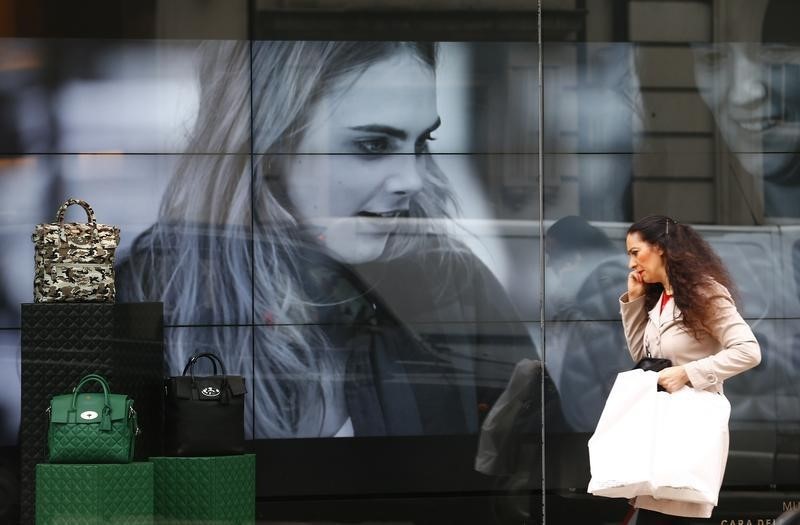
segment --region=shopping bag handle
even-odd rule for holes
[[[71,408],[70,412],[77,412],[77,398],[83,386],[91,382],[96,382],[100,384],[102,388],[104,397],[104,405],[103,412],[101,416],[101,420],[100,431],[111,431],[111,408],[109,396],[109,387],[105,378],[97,374],[88,374],[81,379],[78,384],[73,390],[73,394]]]
[[[94,212],[90,205],[84,200],[74,198],[70,198],[62,204],[57,213],[56,220],[57,224],[63,224],[65,214],[68,207],[72,205],[80,205],[86,212],[89,224],[96,228],[96,220]]]

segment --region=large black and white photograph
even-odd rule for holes
[[[298,502],[308,498],[453,498],[486,497],[489,523],[537,523],[642,524],[625,501],[591,496],[588,445],[619,377],[634,366],[629,327],[623,321],[633,272],[643,276],[638,241],[657,251],[699,293],[709,291],[697,272],[723,284],[744,325],[751,356],[715,390],[730,401],[729,446],[715,523],[772,519],[782,511],[777,492],[796,490],[800,466],[800,87],[799,3],[793,0],[557,0],[535,4],[478,1],[467,10],[433,5],[413,14],[398,4],[363,7],[359,0],[293,6],[270,0],[241,6],[240,37],[198,36],[171,24],[172,11],[162,4],[156,36],[123,38],[11,35],[0,38],[0,406],[0,451],[20,447],[23,399],[22,313],[34,300],[35,227],[56,221],[58,208],[70,198],[88,202],[98,223],[120,228],[113,266],[117,303],[163,304],[163,377],[180,376],[192,355],[207,351],[220,357],[228,373],[245,378],[245,445],[258,456],[259,497]],[[674,304],[689,313],[688,329],[705,334],[713,319],[695,325],[692,315],[712,309],[677,292]],[[317,476],[317,459],[340,451],[339,468]],[[64,221],[87,223],[86,210],[71,205]],[[670,229],[691,234],[680,246],[666,244]],[[197,374],[217,373],[210,362],[199,361]],[[419,470],[431,457],[445,467]],[[296,465],[292,478],[282,482],[285,465]],[[521,32],[532,19],[542,23],[529,34]],[[397,518],[398,524],[439,522]]]
[[[251,439],[308,437],[467,434],[478,432],[480,407],[492,405],[519,360],[538,358],[535,328],[537,239],[524,231],[537,214],[535,140],[508,140],[538,112],[534,99],[527,98],[535,73],[531,45],[412,42],[205,41],[201,42],[43,42],[11,40],[3,43],[9,55],[35,63],[9,77],[20,85],[8,95],[42,108],[36,114],[9,112],[11,136],[23,154],[8,159],[4,181],[16,187],[5,207],[20,220],[4,233],[18,251],[31,250],[28,223],[50,222],[51,206],[65,195],[79,196],[93,205],[100,222],[118,224],[123,232],[116,259],[117,302],[164,302],[167,370],[176,375],[195,351],[212,351],[222,356],[230,371],[246,376],[249,385],[246,436]],[[4,326],[15,327],[18,305],[29,297],[29,265],[19,259],[7,260]],[[526,59],[529,67],[485,92],[501,61]],[[516,195],[493,194],[487,168],[507,170]],[[522,111],[497,138],[493,132],[501,117]],[[4,439],[13,441],[14,417],[9,417]],[[521,157],[503,169],[505,150]],[[17,373],[9,372],[9,395],[18,387]],[[49,71],[50,53],[58,54],[59,71]]]

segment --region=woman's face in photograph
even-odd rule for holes
[[[693,46],[695,81],[702,97],[711,110],[721,134],[730,150],[734,153],[747,172],[767,176],[774,176],[787,166],[800,146],[800,46],[766,42],[780,35],[762,34],[770,26],[764,23],[768,5],[767,0],[734,0],[726,4],[727,16],[722,22],[728,42]]]
[[[408,52],[402,52],[372,65],[362,72],[346,75],[319,102],[312,111],[306,132],[284,170],[287,194],[298,219],[337,260],[349,263],[374,261],[383,253],[390,235],[397,230],[403,218],[407,216],[412,199],[422,188],[426,175],[425,166],[431,134],[438,125],[434,72],[429,66]]]

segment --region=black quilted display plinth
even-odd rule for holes
[[[98,373],[107,378],[112,392],[126,394],[134,399],[142,433],[136,441],[136,459],[161,455],[161,443],[163,403],[163,303],[127,303],[105,304],[100,303],[46,304],[22,304],[21,335],[21,411],[20,443],[21,495],[21,523],[34,524],[35,488],[35,465],[47,462],[47,434],[48,420],[45,412],[52,396],[70,392],[80,378],[89,373]]]

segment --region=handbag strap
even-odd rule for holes
[[[225,367],[220,358],[212,353],[204,352],[202,353],[198,353],[192,356],[183,371],[182,375],[185,376],[188,371],[193,379],[194,377],[193,369],[196,362],[201,358],[209,359],[212,363],[213,367],[213,376],[218,374],[217,363],[221,370],[223,376],[227,375]]]
[[[102,388],[104,397],[104,405],[103,412],[101,416],[101,420],[100,431],[111,431],[111,406],[109,396],[109,387],[105,378],[97,374],[88,374],[81,379],[78,384],[73,390],[72,402],[70,411],[75,412],[77,411],[77,398],[83,386],[91,382],[96,382],[100,384]]]
[[[57,213],[56,220],[57,224],[63,224],[65,214],[68,207],[72,205],[80,205],[86,212],[89,224],[96,228],[96,220],[93,209],[91,207],[86,201],[74,198],[70,198],[62,204]]]
[[[185,376],[188,370],[191,377],[191,388],[197,390],[198,388],[195,381],[194,374],[194,364],[201,358],[205,358],[210,360],[213,365],[213,375],[217,375],[217,364],[218,364],[222,373],[222,380],[221,384],[222,396],[219,398],[223,405],[229,403],[230,393],[230,386],[227,379],[227,373],[223,362],[217,355],[207,352],[202,353],[198,353],[192,356],[183,371],[183,376]]]

